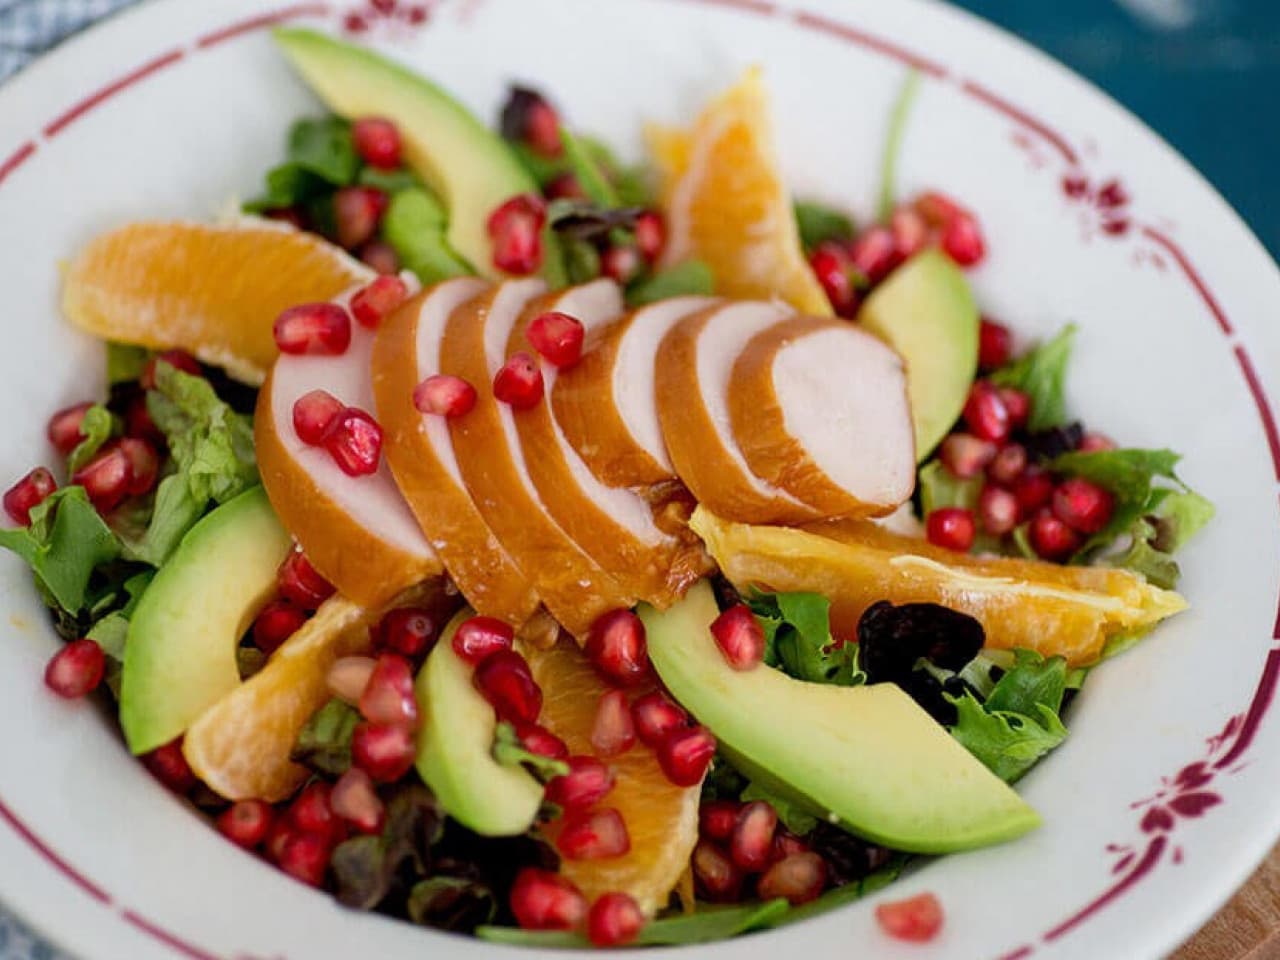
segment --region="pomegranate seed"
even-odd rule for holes
[[[125,436],[145,440],[157,447],[165,443],[164,435],[155,425],[147,407],[145,393],[139,393],[129,402],[125,415]]]
[[[417,728],[419,717],[418,707],[414,692],[414,680],[412,668],[407,659],[395,653],[384,653],[377,658],[375,667],[359,702],[360,713],[370,722],[381,725],[401,725],[411,730]]]
[[[606,808],[601,810],[566,813],[561,831],[556,839],[556,848],[566,858],[572,860],[588,860],[611,859],[625,855],[630,849],[630,838],[624,821],[620,813],[614,808]]]
[[[825,243],[817,247],[809,257],[809,266],[822,287],[834,311],[841,316],[848,316],[857,305],[857,291],[849,275],[850,261],[843,248],[833,243]]]
[[[340,246],[348,250],[354,250],[373,238],[389,203],[387,194],[376,188],[361,186],[341,187],[333,196],[333,208],[336,238]]]
[[[379,833],[384,825],[386,810],[368,774],[360,768],[350,767],[338,780],[332,790],[330,801],[332,812],[361,833],[370,834]]]
[[[278,862],[280,869],[302,883],[319,888],[323,883],[328,867],[330,856],[329,844],[325,838],[310,834],[292,834],[283,844]]]
[[[295,548],[288,555],[277,572],[277,589],[282,596],[306,610],[315,610],[335,592],[335,588],[313,567],[300,548]]]
[[[421,608],[406,607],[388,611],[374,631],[373,636],[376,646],[413,660],[422,656],[433,646],[436,638],[436,624],[429,612]]]
[[[1027,465],[1027,454],[1025,448],[1019,444],[1011,443],[1001,448],[988,466],[987,475],[994,482],[1008,486],[1013,485],[1023,473]]]
[[[1032,520],[1028,531],[1031,546],[1040,557],[1050,560],[1061,560],[1066,558],[1077,550],[1082,542],[1079,534],[1048,509],[1041,509]]]
[[[288,815],[291,825],[299,832],[310,833],[323,837],[332,836],[336,826],[336,820],[331,805],[331,786],[323,781],[315,781],[308,784],[293,801],[288,810]]]
[[[776,811],[768,802],[757,800],[744,805],[738,814],[730,841],[730,854],[734,865],[745,872],[752,873],[759,872],[767,866],[772,850],[774,835],[778,821]]]
[[[811,852],[799,852],[790,855],[768,867],[757,883],[757,893],[761,900],[769,900],[783,896],[794,906],[814,900],[821,894],[826,884],[827,868],[825,861],[819,854]]]
[[[197,779],[186,760],[182,750],[182,738],[181,736],[142,756],[143,762],[149,771],[169,789],[183,795],[195,785]]]
[[[587,919],[587,935],[592,944],[601,947],[623,946],[634,941],[645,924],[645,917],[635,899],[628,894],[620,892],[602,894],[591,906]]]
[[[736,826],[738,815],[742,808],[742,804],[732,801],[707,801],[702,804],[699,811],[700,832],[703,836],[716,841],[727,841],[732,835]]]
[[[569,773],[554,778],[547,783],[546,800],[568,811],[581,810],[593,806],[612,790],[616,782],[614,773],[598,759],[588,756],[569,756],[566,761],[570,768]]]
[[[1054,493],[1052,503],[1053,513],[1066,524],[1082,534],[1091,535],[1100,532],[1109,522],[1114,511],[1115,502],[1112,494],[1104,488],[1081,477],[1072,477],[1061,482]]]
[[[983,317],[980,322],[979,335],[979,368],[986,371],[1004,366],[1009,362],[1012,352],[1012,334],[1007,327]]]
[[[394,247],[382,240],[371,240],[359,249],[358,254],[360,260],[381,275],[386,276],[392,276],[398,274],[402,267],[399,256]]]
[[[130,464],[130,481],[127,493],[132,496],[139,496],[150,491],[157,481],[160,465],[160,458],[157,452],[147,441],[125,436],[119,442],[120,448],[124,453]]]
[[[1096,198],[1099,206],[1105,208],[1114,208],[1126,205],[1130,201],[1127,193],[1119,181],[1112,179],[1103,184],[1099,189]]]
[[[363,722],[356,726],[352,740],[352,762],[365,771],[375,781],[381,783],[391,783],[403,777],[412,766],[415,758],[415,746],[413,733],[403,725],[382,725]]]
[[[524,867],[517,874],[510,893],[511,910],[520,928],[534,930],[575,930],[582,925],[588,910],[586,899],[572,882],[560,874],[531,867]]]
[[[875,913],[878,924],[885,933],[897,939],[913,942],[928,942],[936,936],[942,927],[944,918],[942,906],[936,897],[929,892],[905,900],[880,903],[876,908]]]
[[[450,375],[437,374],[426,378],[414,389],[413,402],[415,407],[420,413],[439,415],[447,417],[458,417],[470,412],[474,408],[477,398],[476,390],[469,382],[462,378]]]
[[[741,671],[753,669],[762,662],[765,644],[764,631],[747,605],[737,604],[721,613],[709,628],[724,658],[733,669]]]
[[[127,494],[133,478],[130,460],[124,450],[117,444],[111,444],[98,453],[94,458],[73,474],[71,483],[83,486],[91,502],[100,513],[107,513],[120,503]]]
[[[516,121],[517,129],[511,131],[535,152],[541,155],[554,158],[561,155],[563,148],[559,133],[560,123],[557,111],[544,97],[529,91],[521,102],[522,109]]]
[[[708,768],[716,750],[716,739],[705,727],[697,726],[674,731],[658,746],[657,755],[661,767],[668,780],[678,786],[691,786],[700,783]]]
[[[30,511],[45,500],[57,489],[57,485],[50,471],[43,467],[36,467],[6,491],[3,497],[3,506],[9,517],[22,526],[27,526],[30,522]]]
[[[637,737],[644,744],[655,747],[666,739],[669,734],[690,724],[689,713],[658,690],[637,698],[632,704],[631,711]]]
[[[981,262],[985,255],[985,243],[977,221],[970,215],[966,214],[957,217],[942,227],[941,244],[944,251],[956,263],[962,267],[974,266]]]
[[[254,849],[266,839],[272,828],[274,821],[274,811],[270,804],[258,799],[238,800],[219,815],[216,821],[217,830],[227,838],[244,849]]]
[[[530,343],[541,356],[558,368],[567,368],[578,362],[582,353],[584,334],[583,324],[576,318],[560,311],[549,311],[539,315],[528,326],[526,336]]]
[[[999,394],[998,390],[987,381],[979,380],[973,384],[963,410],[963,417],[971,432],[979,438],[1001,444],[1008,438],[1010,431],[1009,412]]]
[[[383,169],[394,169],[401,165],[401,139],[397,126],[387,119],[379,117],[362,117],[353,123],[351,132],[355,149],[365,163],[371,166]]]
[[[879,282],[897,265],[896,246],[893,234],[889,229],[883,226],[874,226],[865,231],[852,242],[849,248],[849,256],[853,266],[857,270],[873,285]]]
[[[546,218],[546,208],[542,198],[532,194],[521,194],[507,200],[490,215],[487,222],[487,232],[493,244],[492,265],[504,272],[517,275],[526,275],[536,272],[541,265],[543,256],[541,234]]]
[[[600,260],[602,274],[625,286],[637,277],[643,269],[643,257],[635,246],[626,244],[614,244],[604,250]]]
[[[1085,434],[1078,448],[1079,452],[1096,452],[1116,449],[1116,443],[1109,437],[1103,434],[1090,432]]]
[[[973,513],[968,509],[956,507],[945,507],[932,510],[926,519],[926,535],[930,543],[943,548],[959,552],[966,552],[971,548],[976,535],[976,529]]]
[[[996,444],[968,433],[953,433],[945,438],[939,450],[939,456],[944,466],[950,473],[959,478],[966,479],[976,476],[982,472],[998,453]]]
[[[490,655],[476,667],[474,675],[475,686],[493,706],[500,719],[517,724],[536,722],[542,705],[542,691],[533,678],[527,662],[523,656],[513,650],[501,650]]]
[[[533,754],[554,759],[566,759],[569,755],[568,747],[561,739],[542,726],[536,724],[524,724],[516,728],[517,737],[524,749]]]
[[[597,755],[603,758],[611,758],[625,753],[635,745],[636,732],[626,694],[620,690],[612,690],[602,695],[599,700],[590,737],[590,741]]]
[[[96,689],[102,679],[105,666],[105,656],[100,646],[92,639],[82,638],[66,643],[49,661],[45,671],[45,684],[53,692],[66,699],[77,699]]]
[[[498,400],[518,410],[530,409],[543,398],[544,384],[540,366],[528,353],[522,351],[514,354],[498,372],[493,383],[493,393]]]
[[[341,470],[349,476],[355,477],[371,475],[377,472],[380,464],[383,439],[382,429],[369,414],[357,408],[348,407],[335,417],[324,439],[324,447]]]
[[[977,513],[984,531],[994,536],[1002,536],[1012,531],[1017,524],[1019,513],[1017,500],[1013,493],[1001,487],[989,484],[983,488],[978,500]]]
[[[810,852],[810,847],[803,839],[793,834],[783,826],[779,825],[776,830],[770,854],[770,865],[774,864],[794,854]]]
[[[737,900],[740,894],[743,878],[741,873],[726,853],[709,840],[703,839],[695,846],[691,859],[691,863],[697,887],[705,899],[714,902],[729,902]]]
[[[897,256],[904,261],[925,247],[929,238],[929,228],[924,217],[918,211],[905,207],[894,211],[891,218],[890,227],[893,234]]]
[[[546,187],[543,192],[548,199],[566,199],[585,200],[586,196],[577,177],[572,172],[565,172],[556,176]]]
[[[1018,429],[1025,425],[1030,413],[1031,401],[1029,395],[1022,391],[1013,388],[1001,387],[997,392],[1007,411],[1009,424],[1012,429]]]
[[[511,625],[495,618],[483,616],[474,616],[461,623],[455,632],[452,642],[453,649],[456,655],[469,664],[478,665],[494,654],[511,650],[514,639],[514,630]]]
[[[350,307],[351,313],[362,326],[371,329],[376,329],[383,319],[403,303],[408,294],[407,284],[399,277],[390,275],[378,277],[351,297]]]
[[[636,686],[651,675],[644,624],[635,613],[626,609],[616,609],[601,615],[591,626],[585,648],[585,653],[598,674],[609,683],[624,687]]]
[[[944,226],[960,216],[967,215],[965,209],[954,200],[943,193],[933,191],[929,191],[918,196],[914,202],[914,208],[925,220],[929,226],[936,227]]]
[[[328,303],[310,303],[289,308],[282,312],[275,321],[272,334],[279,349],[286,354],[342,355],[347,350],[351,339],[351,320],[347,310],[338,304]]]
[[[1018,502],[1020,517],[1025,519],[1050,502],[1054,489],[1054,484],[1050,475],[1041,468],[1029,465],[1014,482],[1012,490]]]
[[[148,360],[139,378],[139,385],[145,390],[156,389],[156,367],[159,362],[164,361],[179,371],[194,376],[203,376],[203,370],[197,359],[185,351],[177,349],[169,349],[161,352]]]
[[[350,705],[357,706],[373,672],[376,662],[372,657],[359,656],[337,658],[326,673],[326,685],[331,693]]]
[[[295,834],[286,817],[277,817],[269,830],[263,845],[263,850],[273,863],[279,864],[283,854],[284,847]]]
[[[306,611],[287,600],[277,599],[267,604],[259,613],[254,621],[252,631],[254,644],[265,654],[270,655],[307,622],[308,616]]]
[[[634,230],[636,245],[646,264],[652,266],[659,258],[665,246],[666,240],[666,225],[661,213],[655,210],[646,210],[637,217]]]
[[[57,451],[64,456],[70,454],[83,438],[81,427],[85,414],[94,404],[90,402],[83,402],[56,412],[51,418],[46,429],[48,440]]]
[[[296,435],[305,443],[312,446],[319,445],[335,419],[343,410],[344,406],[336,397],[324,390],[317,389],[308,392],[294,402],[292,413],[292,420]]]

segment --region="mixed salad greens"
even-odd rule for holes
[[[1071,417],[1065,390],[1076,327],[1020,352],[1009,329],[978,314],[960,271],[987,257],[978,217],[941,193],[899,197],[895,161],[917,79],[910,78],[889,123],[880,208],[868,222],[821,202],[797,201],[783,233],[825,310],[877,335],[905,357],[919,463],[915,495],[888,524],[836,518],[794,529],[710,516],[677,478],[646,492],[698,546],[705,580],[674,602],[611,611],[594,622],[581,653],[544,611],[525,624],[460,612],[475,597],[444,579],[395,586],[375,603],[347,594],[340,572],[324,571],[301,530],[281,528],[258,485],[284,520],[279,468],[260,470],[267,386],[234,380],[193,343],[121,335],[106,345],[107,397],[55,413],[48,430],[66,485],[39,467],[7,492],[0,543],[26,562],[64,642],[45,677],[55,694],[79,698],[104,685],[122,704],[127,740],[156,776],[213,818],[222,834],[350,906],[497,942],[549,946],[700,943],[793,922],[880,890],[916,857],[1011,838],[1035,825],[1035,815],[1008,789],[1068,737],[1068,709],[1091,670],[1179,608],[1177,552],[1213,517],[1213,507],[1179,480],[1173,451],[1122,448]],[[341,302],[374,328],[414,293],[457,278],[541,275],[552,290],[612,280],[633,310],[683,297],[732,296],[755,278],[734,277],[721,247],[689,230],[692,165],[671,160],[680,150],[715,151],[667,132],[654,169],[622,164],[605,143],[571,130],[541,91],[515,85],[491,133],[441,90],[372,55],[289,31],[281,42],[313,83],[317,62],[372,100],[295,122],[261,192],[243,208],[348,252],[339,262],[367,285]],[[239,711],[274,710],[255,690],[297,689],[304,713],[245,743],[255,793],[210,759],[219,703],[236,695]],[[911,832],[884,811],[917,801],[894,794],[895,770],[937,762],[967,786],[936,801],[991,821],[984,835],[963,836],[944,818]],[[397,439],[368,417],[360,448],[339,460],[331,430],[314,447],[331,452],[351,483],[371,483]],[[929,940],[943,921],[940,904],[929,896],[878,908],[886,933]],[[424,417],[465,418],[479,386],[448,377],[418,408]],[[434,135],[477,169],[498,169],[528,192],[459,181],[429,143]],[[191,689],[155,689],[148,663],[198,650]],[[249,551],[269,574],[258,595],[225,597],[221,569],[250,568],[232,548]],[[877,770],[878,787],[796,770],[803,754],[837,771]],[[582,324],[570,316],[561,350],[583,354]],[[741,715],[763,710],[780,729],[778,744]],[[466,198],[498,194],[481,230]],[[180,590],[197,612],[230,607],[196,623],[177,610]],[[287,644],[307,672],[288,676],[276,652]],[[211,623],[236,624],[242,636],[207,636]],[[858,719],[826,734],[823,716]],[[887,746],[868,755],[867,732]]]

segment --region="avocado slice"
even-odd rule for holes
[[[493,708],[473,686],[473,668],[454,653],[452,639],[459,625],[474,613],[465,609],[450,622],[418,674],[415,687],[423,727],[419,730],[416,768],[451,817],[476,833],[486,836],[513,836],[525,833],[532,825],[542,804],[543,787],[524,767],[501,765],[491,756],[498,722]]]
[[[914,424],[917,463],[924,461],[955,423],[962,410],[977,371],[978,355],[979,313],[967,281],[959,267],[941,251],[930,248],[915,255],[870,294],[856,316],[859,323],[898,352],[906,363],[908,393]]]
[[[482,275],[497,278],[501,276],[492,263],[492,247],[485,228],[488,217],[505,200],[520,193],[539,193],[537,184],[506,143],[440,87],[411,70],[372,51],[308,28],[280,28],[273,32],[276,41],[300,75],[331,110],[347,119],[376,114],[391,120],[400,130],[407,162],[443,198],[450,217],[446,235],[450,246]],[[550,231],[544,233],[544,276],[553,288],[565,283],[562,256]]]
[[[129,748],[136,754],[148,752],[182,734],[204,711],[241,684],[235,648],[261,608],[275,593],[278,568],[293,545],[290,536],[277,519],[261,487],[254,487],[211,511],[187,532],[173,555],[156,574],[137,605],[128,627],[120,699],[120,719]]]
[[[847,687],[801,682],[765,664],[741,673],[729,667],[708,630],[718,611],[709,583],[702,581],[666,613],[643,604],[638,610],[646,628],[650,660],[672,694],[718,737],[720,748],[748,775],[803,802],[813,812],[875,842],[901,851],[936,854],[973,848],[1011,839],[1037,827],[1040,817],[1012,789],[983,766],[895,684]]]

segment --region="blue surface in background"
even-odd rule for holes
[[[1276,178],[1280,173],[1280,125],[1276,101],[1280,91],[1280,0],[952,0],[959,5],[1002,26],[1067,64],[1115,97],[1169,141],[1207,177],[1246,220],[1275,257],[1280,257],[1280,221]]]

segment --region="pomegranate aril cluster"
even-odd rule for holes
[[[753,895],[763,900],[783,897],[797,905],[816,899],[826,887],[829,873],[827,864],[821,855],[811,850],[807,843],[782,826],[772,805],[762,799],[744,803],[728,800],[712,800],[702,803],[699,822],[700,839],[690,860],[696,885],[701,895],[712,902],[733,902]]]

